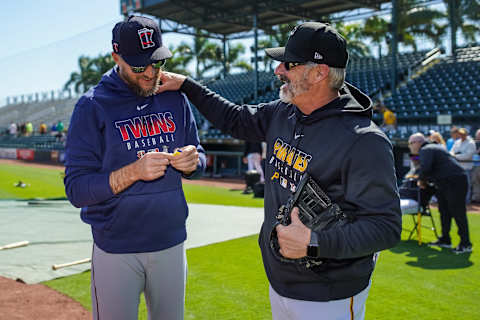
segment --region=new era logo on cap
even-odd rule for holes
[[[318,60],[322,60],[323,58],[323,57],[320,53],[316,52],[315,51],[314,58],[314,59]]]

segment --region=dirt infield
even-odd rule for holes
[[[92,319],[90,311],[88,311],[77,302],[66,296],[42,284],[28,285],[6,278],[0,277],[0,292],[2,293],[0,299],[0,319],[17,320],[31,319],[40,320],[85,320]]]

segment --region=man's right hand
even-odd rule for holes
[[[161,83],[156,93],[157,94],[166,91],[175,91],[179,90],[186,78],[186,76],[174,73],[163,71],[162,71],[160,75],[160,79]]]

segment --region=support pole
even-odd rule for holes
[[[223,78],[226,78],[227,74],[227,45],[226,47],[227,40],[225,34],[223,37],[223,72]]]
[[[391,73],[391,88],[392,94],[396,94],[397,66],[398,41],[398,10],[399,12],[398,0],[392,0],[392,13],[391,30],[392,34],[391,49],[392,64]]]
[[[457,40],[456,42],[457,25],[457,21],[456,17],[457,17],[456,13],[457,9],[457,0],[449,0],[449,4],[448,9],[450,24],[451,28],[450,29],[451,52],[451,55],[454,56],[456,48]]]
[[[258,99],[258,36],[257,17],[257,13],[255,13],[253,18],[254,38],[254,102],[252,103],[256,104]]]

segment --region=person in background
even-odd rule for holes
[[[205,167],[205,154],[199,142],[196,124],[188,101],[184,95],[178,91],[155,95],[165,60],[173,55],[163,44],[158,23],[146,17],[132,16],[125,21],[117,23],[112,31],[113,58],[116,66],[103,75],[98,85],[92,88],[79,99],[72,114],[66,143],[65,182],[66,195],[73,205],[80,208],[82,220],[91,225],[94,242],[92,256],[91,289],[93,319],[137,319],[141,293],[144,293],[149,319],[182,320],[184,316],[186,273],[185,240],[188,209],[182,187],[182,178],[193,178],[201,175]]]
[[[59,132],[63,132],[65,128],[62,120],[60,120],[57,122],[56,129]]]
[[[47,132],[47,125],[45,123],[41,123],[39,127],[39,132],[41,135],[45,135]]]
[[[16,137],[17,135],[17,124],[14,122],[12,122],[9,127],[9,134],[12,136]]]
[[[417,133],[409,136],[408,145],[412,155],[418,155],[420,163],[418,177],[418,186],[421,188],[426,188],[428,182],[434,182],[436,189],[435,195],[437,197],[442,227],[441,236],[437,241],[429,243],[430,246],[437,246],[443,248],[451,248],[451,240],[450,235],[451,223],[452,217],[455,221],[458,228],[458,233],[461,239],[459,245],[453,249],[454,254],[459,254],[472,252],[472,244],[470,241],[465,199],[468,185],[465,170],[461,167],[456,159],[446,150],[438,144],[429,142],[422,133]]]
[[[256,170],[260,176],[260,181],[262,184],[265,180],[261,163],[262,157],[262,144],[258,142],[253,142],[245,141],[245,145],[244,156],[247,162],[247,170],[249,171]]]
[[[462,167],[466,172],[468,180],[468,187],[467,191],[466,200],[467,204],[470,203],[471,197],[471,174],[473,166],[473,156],[476,152],[476,148],[474,140],[468,135],[468,130],[464,128],[460,128],[458,131],[459,137],[455,142],[450,152],[459,162]]]
[[[50,133],[52,136],[56,136],[58,132],[57,131],[57,123],[53,123],[51,126],[50,131]]]
[[[445,140],[444,140],[442,135],[438,132],[433,130],[430,131],[429,140],[438,144],[442,146],[446,149],[446,144]]]
[[[452,126],[450,130],[450,138],[446,141],[446,145],[447,151],[450,151],[453,146],[455,142],[455,141],[459,139],[458,127],[454,126]]]
[[[475,134],[476,153],[474,154],[473,159],[473,163],[474,165],[472,173],[472,195],[471,202],[476,204],[480,203],[480,129],[478,129]]]
[[[25,124],[25,135],[28,137],[32,136],[34,131],[33,125],[30,121]]]
[[[376,107],[382,115],[383,117],[383,122],[381,126],[386,132],[391,131],[396,129],[397,123],[396,115],[389,109],[384,105],[382,101],[379,101]]]

